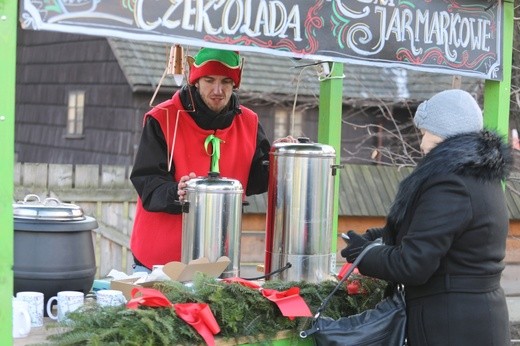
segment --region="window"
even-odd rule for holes
[[[67,131],[66,138],[83,138],[84,114],[85,91],[70,91],[68,98],[67,127]]]
[[[275,110],[274,133],[274,137],[275,139],[284,137],[288,135],[292,135],[294,137],[298,137],[303,136],[302,127],[302,111],[295,111],[294,116],[292,116],[292,110],[288,109],[282,109],[278,108]]]

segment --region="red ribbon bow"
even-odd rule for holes
[[[193,327],[202,337],[209,346],[215,346],[214,335],[220,332],[220,328],[208,305],[199,303],[172,304],[160,291],[150,288],[136,287],[131,290],[132,299],[127,304],[128,309],[136,309],[140,306],[157,307],[174,307],[177,316]]]
[[[250,288],[260,290],[263,296],[276,304],[284,316],[285,316],[292,320],[296,317],[311,317],[312,315],[308,306],[301,296],[299,294],[300,290],[298,287],[294,287],[282,292],[272,289],[264,289],[259,285],[244,279],[234,277],[222,280],[228,283],[237,283]]]
[[[131,292],[132,299],[126,304],[127,308],[132,309],[136,309],[140,306],[157,307],[173,307],[172,303],[159,291],[155,289],[150,288],[138,287],[134,287]],[[140,293],[140,295],[137,294]]]
[[[214,335],[220,333],[220,328],[208,305],[203,303],[186,303],[182,304],[174,304],[175,311],[177,316],[193,327],[202,337],[205,341],[207,345],[211,346],[215,345]]]

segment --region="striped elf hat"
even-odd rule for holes
[[[238,88],[241,80],[242,65],[242,60],[238,52],[211,48],[202,48],[194,57],[190,57],[188,60],[190,66],[189,81],[191,85],[195,84],[199,78],[209,75],[217,75],[229,77],[234,81],[234,88]]]

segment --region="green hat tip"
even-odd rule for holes
[[[210,61],[217,61],[231,68],[235,68],[240,67],[240,57],[238,53],[234,51],[217,49],[213,48],[202,48],[197,54],[194,58],[194,62],[196,66],[200,66]]]

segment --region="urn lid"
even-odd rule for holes
[[[186,190],[189,191],[205,192],[212,193],[216,192],[225,193],[243,193],[243,188],[239,180],[223,177],[221,177],[218,173],[214,172],[210,172],[207,177],[199,177],[188,180]]]
[[[335,150],[332,146],[324,144],[316,143],[311,142],[309,138],[303,137],[299,137],[297,143],[293,143],[283,142],[273,144],[270,154],[277,156],[291,156],[314,157],[322,157],[324,158],[335,157]]]

